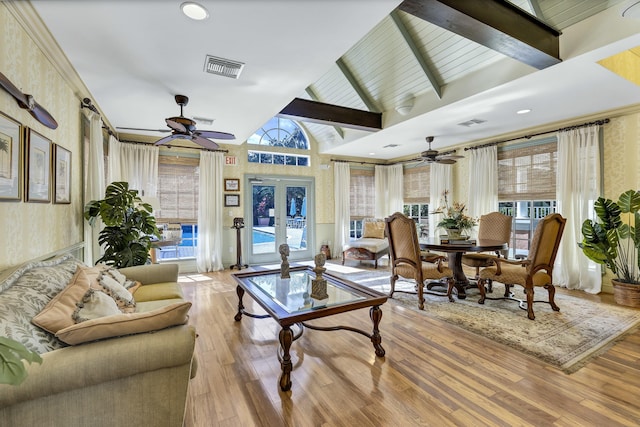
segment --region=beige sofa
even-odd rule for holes
[[[149,332],[109,338],[73,345],[62,342],[54,335],[34,325],[31,320],[76,275],[77,267],[83,264],[72,257],[64,256],[52,260],[28,263],[12,271],[0,273],[0,333],[21,342],[30,349],[41,354],[43,363],[28,366],[28,378],[19,386],[0,385],[0,426],[182,426],[187,402],[189,380],[196,371],[192,365],[196,334],[192,326],[183,324]],[[138,305],[138,311],[154,310],[183,299],[177,280],[178,270],[177,265],[156,264],[119,270],[129,279],[140,281],[141,285],[133,294]]]

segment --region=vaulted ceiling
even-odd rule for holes
[[[212,124],[199,123],[198,128],[235,133],[238,145],[275,114],[297,118],[318,143],[320,152],[340,156],[358,156],[389,160],[414,155],[426,149],[425,136],[435,135],[434,148],[440,149],[470,142],[501,138],[535,129],[631,108],[640,103],[640,87],[601,66],[597,62],[640,44],[640,21],[622,17],[629,0],[516,0],[509,2],[494,0],[414,0],[272,1],[202,0],[211,15],[207,21],[193,22],[180,14],[178,1],[112,1],[32,0],[33,9],[52,34],[82,81],[77,90],[79,97],[89,96],[112,128],[127,127],[154,129],[164,128],[164,119],[180,112],[172,96],[183,93],[191,98],[184,115],[214,119]],[[202,72],[206,54],[246,63],[238,80]],[[27,5],[16,2],[11,7],[32,22],[36,20]],[[162,137],[158,132],[134,132],[139,135]],[[521,109],[532,109],[528,115],[515,115]],[[121,138],[132,138],[131,131]]]

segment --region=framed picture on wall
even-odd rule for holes
[[[224,197],[224,202],[225,207],[236,207],[240,206],[240,199],[239,195],[235,194],[225,194]]]
[[[225,189],[225,191],[239,191],[239,179],[224,179]]]
[[[53,172],[54,203],[59,204],[69,204],[71,195],[71,152],[62,147],[57,144],[54,144],[53,155]]]
[[[21,160],[22,150],[22,139],[21,124],[0,112],[0,200],[21,200],[22,174],[22,164]]]
[[[37,202],[48,203],[51,199],[50,183],[51,169],[51,141],[28,127],[26,133],[25,168],[26,172],[25,187],[25,201],[30,202]]]

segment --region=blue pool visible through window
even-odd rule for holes
[[[164,261],[172,261],[186,259],[194,259],[196,255],[197,238],[198,230],[197,224],[181,224],[182,234],[182,240],[180,245],[163,247],[156,250],[156,255],[159,262]]]

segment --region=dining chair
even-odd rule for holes
[[[554,302],[555,289],[552,283],[553,266],[565,225],[566,221],[560,214],[555,213],[545,216],[536,226],[527,258],[523,260],[510,260],[503,258],[497,258],[492,261],[496,264],[480,270],[478,284],[478,288],[481,294],[478,303],[484,304],[485,299],[495,300],[500,299],[518,300],[520,308],[526,309],[528,318],[534,321],[535,317],[533,307],[533,302],[544,302],[550,304],[554,311],[561,310]],[[492,281],[496,281],[505,284],[505,292],[502,298],[490,298],[485,295],[485,284]],[[548,290],[549,301],[534,301],[534,290],[535,286],[543,287]],[[524,300],[516,299],[511,291],[511,286],[517,285],[523,286],[526,297],[526,308]]]
[[[511,235],[512,223],[513,217],[499,212],[491,212],[480,217],[477,240],[482,240],[486,239],[498,241],[501,243],[509,243]],[[495,253],[466,253],[462,255],[462,264],[475,268],[475,279],[478,280],[480,268],[484,268],[494,264],[494,259],[501,256],[507,259],[508,249],[501,251],[495,251]],[[491,292],[491,286],[489,285],[489,292]]]
[[[415,222],[400,212],[397,212],[385,219],[385,229],[389,244],[389,251],[391,271],[390,283],[391,287],[389,297],[393,297],[394,292],[417,294],[418,298],[418,306],[420,310],[424,310],[424,293],[448,297],[449,301],[453,302],[452,292],[454,284],[452,271],[445,263],[447,257],[430,254],[429,259],[434,262],[427,262],[422,260],[418,236]],[[442,280],[446,280],[447,286],[447,293],[425,290],[425,280]],[[415,281],[415,291],[395,290],[395,284],[399,277]]]

